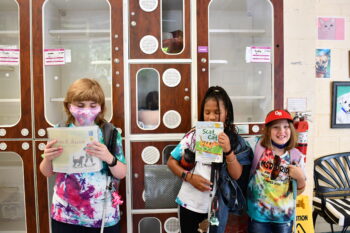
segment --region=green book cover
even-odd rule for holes
[[[218,144],[218,135],[223,131],[224,127],[222,122],[210,122],[204,121],[206,122],[199,121],[196,125],[196,143],[195,147],[196,153],[196,160],[205,163],[213,163],[211,162],[219,163],[223,162],[223,154],[222,156],[223,151],[222,147]]]

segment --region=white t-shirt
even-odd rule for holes
[[[199,190],[194,187],[188,182],[183,181],[181,188],[178,195],[176,199],[176,202],[183,207],[192,211],[199,213],[208,213],[209,209],[209,206],[211,202],[211,191],[207,191],[203,192]],[[171,153],[172,157],[180,162],[184,150],[188,148],[193,150],[193,145],[195,145],[195,131],[189,131],[185,136],[180,142],[174,149]],[[193,169],[188,175],[191,176],[191,173],[199,175],[206,179],[210,180],[211,170],[211,164],[205,164],[197,162],[195,167]]]

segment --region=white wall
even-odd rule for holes
[[[307,188],[305,193],[312,199],[313,181],[313,160],[317,158],[328,154],[342,152],[350,151],[350,129],[334,129],[330,128],[331,116],[332,81],[350,81],[349,76],[349,67],[348,52],[350,49],[349,32],[350,0],[284,0],[284,41],[285,49],[284,53],[285,77],[285,101],[288,98],[303,97],[307,97],[307,107],[312,115],[312,122],[310,123],[308,148],[307,157]],[[317,40],[317,17],[330,17],[328,16],[345,17],[345,41],[325,40]],[[321,78],[315,78],[315,48],[327,48],[331,49],[331,78],[327,79]],[[328,231],[329,226],[325,226],[326,229],[321,230],[318,223],[316,226],[316,232]]]

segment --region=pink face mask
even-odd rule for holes
[[[69,109],[71,113],[74,117],[77,122],[78,122],[80,126],[88,126],[93,125],[94,122],[97,116],[101,111],[101,107],[99,105],[94,108],[81,108],[71,104]]]

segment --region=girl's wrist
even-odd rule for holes
[[[236,155],[231,151],[230,155],[226,156],[226,162],[227,164],[232,163],[234,163],[237,159]]]
[[[233,151],[232,148],[228,151],[227,152],[223,152],[223,155],[226,156],[230,155]]]

